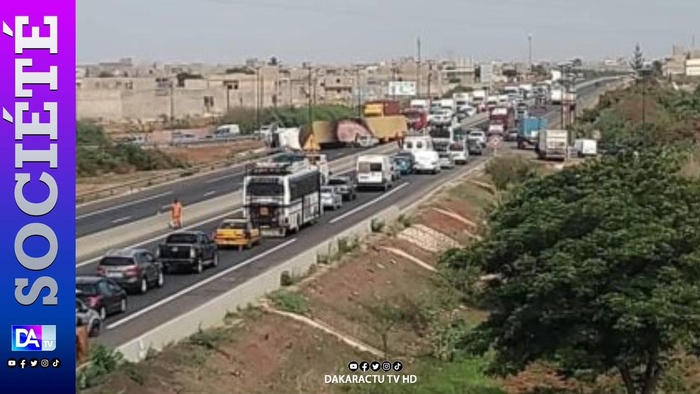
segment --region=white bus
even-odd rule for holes
[[[254,163],[246,168],[246,173],[243,186],[243,209],[245,217],[249,218],[253,224],[260,227],[263,236],[278,237],[284,237],[291,233],[296,232],[306,225],[315,224],[323,213],[320,194],[322,185],[320,172],[317,167],[309,167],[301,163]]]

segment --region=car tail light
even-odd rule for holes
[[[140,275],[140,269],[138,266],[134,266],[129,268],[125,271],[125,275],[131,277],[135,277]]]
[[[106,270],[102,266],[98,266],[97,269],[97,274],[101,276],[104,276],[106,274]]]
[[[99,304],[102,298],[101,296],[92,296],[87,299],[88,303],[88,305],[92,308],[96,308]]]

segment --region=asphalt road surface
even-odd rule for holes
[[[183,178],[182,181],[153,187],[132,195],[127,195],[120,198],[98,202],[78,208],[76,218],[76,237],[81,237],[156,215],[161,210],[169,205],[174,198],[178,198],[183,204],[190,205],[237,191],[241,188],[244,175],[244,166],[239,166],[215,172],[193,178]],[[357,148],[342,148],[324,152],[330,162],[358,151]]]
[[[444,171],[438,175],[426,175],[420,174],[405,176],[387,192],[360,192],[356,200],[347,202],[337,211],[327,211],[318,224],[303,229],[298,234],[281,239],[264,239],[261,245],[241,252],[234,250],[219,250],[219,267],[206,270],[201,274],[177,274],[167,275],[164,287],[152,290],[144,295],[129,296],[129,309],[127,313],[108,318],[105,323],[105,329],[97,341],[110,346],[117,346],[223,293],[277,264],[316,245],[334,234],[395,204],[407,205],[449,178],[453,178],[487,158],[477,156],[467,165]],[[221,220],[205,222],[197,229],[208,232],[214,231]],[[78,274],[95,274],[95,264],[78,268]],[[156,249],[158,241],[138,246],[150,249]]]

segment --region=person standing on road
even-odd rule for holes
[[[174,229],[178,229],[182,227],[182,204],[177,200],[179,199],[175,199],[171,205],[171,227]]]

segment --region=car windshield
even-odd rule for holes
[[[331,178],[328,180],[328,184],[331,185],[345,185],[349,183],[346,179],[338,178]]]
[[[321,188],[321,192],[325,194],[332,194],[334,190],[334,188],[325,186]]]
[[[169,244],[192,244],[196,243],[197,239],[196,235],[194,234],[172,234],[167,237],[165,242]]]
[[[98,295],[98,290],[96,284],[90,283],[77,283],[76,285],[76,289],[83,293],[83,294],[87,296],[91,296]]]
[[[134,263],[133,259],[126,257],[105,257],[100,261],[99,265],[106,266],[126,266],[133,265]]]

